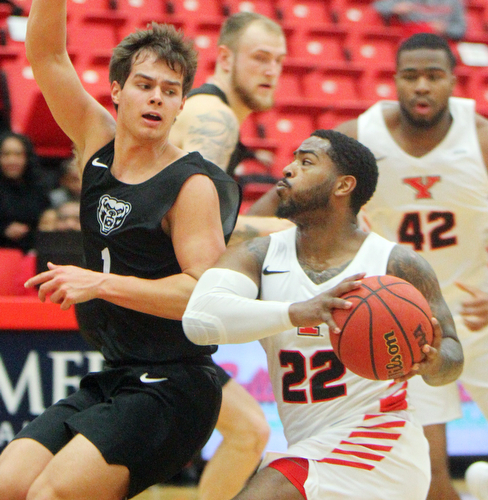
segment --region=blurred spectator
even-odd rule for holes
[[[80,221],[80,205],[79,201],[65,201],[56,208],[47,208],[42,214],[38,226],[38,231],[63,231],[72,230],[79,231],[81,230]]]
[[[51,191],[49,195],[52,207],[56,208],[68,201],[79,201],[81,193],[81,178],[77,158],[74,157],[64,161],[61,165],[62,171],[59,181],[59,186]]]
[[[464,7],[463,0],[379,0],[372,3],[375,10],[386,20],[397,19],[405,28],[405,35],[406,37],[418,32],[432,32],[445,37],[455,40],[461,39],[465,36],[467,25]]]
[[[25,253],[34,247],[34,236],[41,214],[49,205],[49,199],[36,178],[35,169],[37,165],[37,158],[34,152],[32,144],[28,137],[12,132],[8,132],[0,137],[0,247],[19,248]]]

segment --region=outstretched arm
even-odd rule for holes
[[[463,364],[463,355],[462,348],[457,336],[453,319],[448,307],[443,298],[437,278],[432,268],[421,256],[407,248],[397,245],[392,251],[388,265],[387,273],[406,280],[416,287],[424,296],[428,302],[435,320],[433,321],[434,329],[434,339],[431,345],[425,345],[422,349],[427,358],[419,364],[414,366],[411,375],[419,373],[429,385],[444,385],[457,379],[462,372]]]
[[[82,154],[84,160],[114,137],[115,129],[115,121],[107,110],[85,91],[69,58],[66,48],[66,0],[33,0],[28,20],[26,40],[26,53],[33,70],[36,81],[56,121]]]
[[[332,318],[331,312],[332,308],[349,308],[353,304],[339,297],[343,294],[360,286],[359,281],[365,274],[351,276],[332,289],[309,300],[295,303],[287,302],[257,300],[260,283],[262,266],[269,243],[269,237],[252,240],[237,246],[228,248],[215,267],[205,272],[195,288],[183,317],[183,325],[185,333],[192,342],[201,345],[236,343],[244,343],[268,337],[297,326],[312,326],[325,323],[334,331],[338,328]]]

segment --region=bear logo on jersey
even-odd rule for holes
[[[100,226],[100,230],[102,234],[107,235],[112,231],[120,227],[131,210],[131,204],[111,197],[108,195],[103,195],[100,199],[97,215]]]

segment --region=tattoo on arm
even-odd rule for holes
[[[239,228],[234,229],[230,239],[228,245],[232,245],[240,243],[254,238],[259,237],[260,231],[256,228],[249,224],[245,224],[244,227],[240,226]]]
[[[270,236],[262,237],[251,239],[245,245],[246,249],[252,257],[255,262],[257,267],[261,270],[269,247],[270,241]]]
[[[456,338],[455,328],[453,323],[452,316],[442,295],[438,281],[434,271],[428,262],[422,257],[416,253],[397,244],[392,251],[390,257],[388,264],[387,273],[391,275],[396,276],[409,282],[417,288],[424,296],[427,300],[431,308],[434,317],[436,317],[442,326],[444,337],[448,336]]]
[[[231,155],[237,143],[239,134],[238,124],[234,118],[228,113],[219,110],[216,112],[212,112],[201,114],[196,117],[197,123],[189,127],[188,134],[190,147],[200,152],[204,158],[215,163],[225,170]]]
[[[435,273],[429,264],[422,257],[411,250],[397,245],[391,253],[388,265],[387,273],[408,281],[418,289],[428,301],[433,315],[440,323],[443,335],[443,341],[441,345],[442,364],[437,375],[428,377],[424,376],[424,380],[431,385],[440,385],[454,380],[453,376],[459,376],[462,366],[463,357],[452,316],[442,295]]]

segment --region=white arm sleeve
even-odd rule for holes
[[[199,280],[193,292],[183,317],[183,329],[188,339],[197,345],[227,344],[243,343],[261,339],[281,332],[293,328],[288,311],[291,302],[284,302],[256,300],[258,289],[255,283],[248,277],[241,273],[232,270],[219,268],[213,268],[206,271]]]

